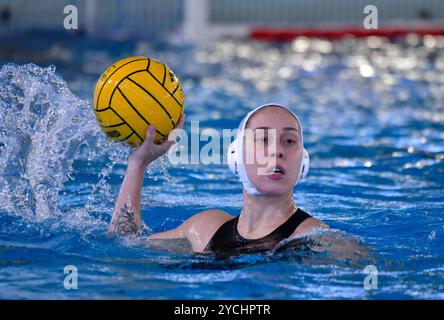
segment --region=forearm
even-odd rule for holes
[[[156,133],[156,129],[153,125],[149,125],[146,132],[146,136],[144,142],[129,156],[127,170],[118,197],[109,228],[109,232],[121,235],[138,234],[142,224],[140,220],[141,206],[141,192],[143,185],[143,180],[146,167],[162,155],[166,153],[173,143],[174,140],[168,139],[160,143],[155,143],[154,138]],[[178,128],[183,128],[184,120],[184,116],[181,116],[178,124]]]
[[[146,166],[140,164],[129,159],[126,173],[118,196],[109,228],[109,231],[119,235],[138,234],[141,224],[140,218],[141,212],[141,193],[143,185],[144,174]]]

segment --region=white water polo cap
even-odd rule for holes
[[[246,170],[243,154],[243,144],[246,124],[250,117],[257,111],[268,106],[274,106],[283,108],[289,111],[297,121],[300,131],[300,135],[302,150],[301,162],[299,168],[299,173],[295,182],[295,185],[301,180],[305,178],[309,169],[309,154],[303,146],[303,136],[301,123],[295,113],[287,107],[276,103],[268,103],[258,107],[247,113],[247,114],[242,120],[239,126],[235,140],[229,145],[227,152],[227,160],[230,171],[239,177],[239,180],[243,185],[248,194],[253,195],[259,195],[264,194],[254,186],[249,179]]]

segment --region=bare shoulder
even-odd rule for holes
[[[224,210],[214,209],[208,209],[210,210],[205,210],[197,213],[190,218],[191,219],[192,219],[194,223],[210,223],[214,222],[215,223],[219,221],[226,221],[234,217],[229,214]]]
[[[214,209],[210,209],[197,213],[191,217],[185,222],[183,227],[187,230],[187,237],[193,248],[194,252],[201,252],[204,250],[211,238],[221,225],[234,217],[229,214],[223,210]]]
[[[329,227],[323,222],[313,217],[308,217],[310,218],[305,219],[295,230],[292,234],[292,236],[293,236],[309,232],[313,229],[319,227],[328,229]]]
[[[195,231],[200,233],[200,235],[204,235],[209,234],[210,238],[222,224],[234,217],[229,214],[224,210],[212,209],[202,211],[192,216],[187,222],[188,226],[186,227],[190,228],[192,227]]]

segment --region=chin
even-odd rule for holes
[[[259,190],[261,190],[264,194],[269,195],[283,195],[293,191],[293,186],[283,185],[274,185],[266,184],[268,185],[264,185],[261,189],[261,186]]]

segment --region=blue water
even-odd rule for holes
[[[220,299],[444,299],[444,39],[437,37],[416,38],[412,36],[393,42],[379,38],[360,40],[347,39],[337,42],[301,39],[289,44],[271,44],[245,41],[223,40],[197,47],[136,42],[107,43],[76,38],[51,37],[19,39],[0,53],[0,164],[0,298],[53,299],[89,298]],[[295,198],[300,207],[330,225],[342,237],[354,237],[371,250],[372,258],[352,261],[326,255],[295,251],[276,254],[254,254],[224,259],[195,255],[186,251],[160,250],[151,247],[143,239],[113,239],[106,236],[106,231],[125,170],[129,151],[125,146],[107,142],[97,125],[92,112],[91,98],[96,79],[106,67],[120,57],[143,54],[165,61],[182,81],[186,99],[187,131],[191,120],[200,120],[200,128],[234,128],[249,109],[268,101],[292,105],[302,121],[306,146],[313,160],[307,180],[295,188]],[[241,206],[241,186],[225,165],[172,165],[163,157],[151,166],[146,173],[142,195],[142,215],[146,225],[144,235],[173,228],[195,213],[210,208],[219,208],[237,216]],[[371,290],[364,289],[365,266],[370,263],[378,269],[378,288]],[[74,265],[78,271],[78,290],[64,289],[64,267]]]

